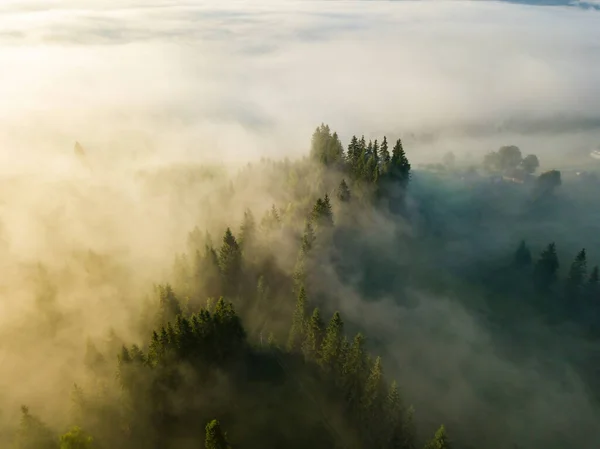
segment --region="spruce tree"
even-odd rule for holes
[[[348,146],[347,155],[347,162],[350,167],[350,171],[354,171],[355,168],[358,163],[358,160],[360,156],[360,149],[358,140],[356,136],[354,135],[351,140]]]
[[[384,136],[380,149],[380,170],[383,174],[387,173],[389,169],[389,165],[391,160],[389,151],[388,146],[387,138]]]
[[[312,213],[312,219],[316,224],[321,225],[327,226],[333,224],[333,217],[329,197],[326,193],[324,199],[318,198],[313,208]]]
[[[351,194],[348,186],[344,178],[342,180],[337,190],[337,198],[342,202],[347,202],[351,199]]]
[[[205,449],[230,449],[230,446],[227,440],[226,434],[222,430],[219,421],[213,420],[206,425]]]
[[[323,342],[320,351],[320,360],[322,367],[328,371],[334,370],[335,371],[339,368],[339,364],[341,360],[342,346],[344,334],[343,333],[344,325],[339,312],[335,312],[328,324]]]
[[[402,187],[406,187],[408,183],[410,178],[410,174],[411,166],[406,156],[402,143],[401,139],[398,139],[393,149],[392,153],[391,164],[391,168],[390,172],[393,179],[399,182]]]
[[[379,408],[383,403],[385,392],[385,386],[383,376],[383,370],[381,357],[377,357],[371,369],[365,384],[365,390],[363,400],[364,407],[368,414],[375,415],[378,411]]]
[[[288,341],[288,351],[297,351],[301,349],[302,344],[305,332],[306,310],[306,292],[304,286],[301,286],[299,292],[297,299]]]
[[[324,324],[321,318],[319,309],[315,308],[307,324],[303,347],[303,351],[306,358],[310,360],[316,360],[320,358],[320,348],[322,344],[325,332],[324,328]]]
[[[451,449],[452,447],[448,438],[446,432],[444,425],[443,425],[435,432],[434,438],[425,445],[425,449]]]
[[[332,209],[329,196],[328,194],[325,194],[323,202],[324,212],[325,216],[327,217],[328,221],[333,222],[333,216]]]
[[[364,383],[368,374],[368,365],[364,347],[365,343],[365,339],[363,335],[359,333],[354,338],[352,344],[347,352],[342,369],[343,384],[347,402],[349,407],[353,408],[359,405],[363,396]]]
[[[532,258],[531,253],[524,240],[522,240],[514,255],[514,262],[515,266],[520,268],[528,266],[532,264]]]
[[[316,239],[316,237],[311,223],[308,219],[305,223],[305,226],[302,238],[301,247],[301,251],[305,254],[309,252],[312,248]]]
[[[219,266],[219,258],[216,251],[212,246],[207,244],[203,255],[201,258],[197,259],[197,263],[194,269],[196,278],[195,282],[200,286],[199,290],[203,293],[202,297],[219,297],[222,293],[221,270]]]
[[[385,405],[386,427],[385,436],[387,436],[386,447],[393,449],[410,449],[414,448],[415,433],[413,426],[411,409],[406,409],[402,402],[402,400],[396,381],[391,383],[388,392]]]
[[[243,250],[247,251],[252,248],[256,235],[256,223],[252,212],[247,208],[244,213],[244,218],[240,230],[239,245]]]
[[[558,278],[559,263],[555,243],[550,243],[540,255],[540,257],[536,263],[534,270],[534,277],[537,286],[541,291],[546,291],[552,287]]]
[[[222,245],[219,254],[219,266],[223,280],[223,291],[230,295],[236,292],[240,278],[241,270],[241,252],[238,244],[229,227],[227,228],[224,236]]]
[[[338,136],[337,132],[334,132],[331,137],[328,143],[327,165],[336,165],[342,163],[344,158],[344,151],[343,146]]]
[[[582,249],[577,255],[570,268],[566,282],[566,294],[570,297],[578,297],[582,292],[587,274],[587,265],[585,249]]]
[[[157,316],[157,322],[159,325],[163,325],[168,322],[173,320],[182,313],[180,302],[169,283],[164,286],[161,285],[157,286],[159,298],[159,308]]]

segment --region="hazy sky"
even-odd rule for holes
[[[567,141],[586,146],[600,141],[600,11],[573,7],[542,7],[481,1],[463,2],[437,1],[410,2],[208,1],[39,1],[2,1],[0,9],[0,164],[29,166],[49,154],[55,165],[57,150],[70,156],[75,139],[94,151],[158,152],[159,157],[227,159],[260,155],[293,155],[306,149],[312,129],[323,120],[347,138],[349,133],[466,132],[485,135],[502,125],[513,133],[527,133],[562,148]]]

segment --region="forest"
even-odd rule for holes
[[[551,167],[536,175],[542,161],[512,145],[487,154],[478,166],[463,164],[450,154],[441,163],[419,169],[411,165],[401,139],[351,137],[347,145],[324,123],[313,132],[308,155],[296,160],[260,160],[235,171],[193,164],[137,172],[134,182],[148,194],[165,195],[208,218],[173,237],[172,251],[158,254],[164,265],[155,278],[133,283],[127,280],[144,265],[126,267],[120,256],[83,249],[62,269],[40,262],[29,267],[35,288],[35,311],[15,327],[35,356],[39,341],[62,343],[61,329],[81,318],[59,300],[83,275],[90,290],[108,289],[101,336],[85,329],[68,336],[71,354],[57,384],[69,386],[50,402],[28,403],[25,395],[0,413],[0,443],[15,449],[196,449],[255,448],[457,449],[484,448],[559,449],[600,447],[597,426],[600,415],[600,289],[596,178],[570,177]],[[178,216],[166,207],[160,213],[177,222]],[[2,382],[2,392],[23,390]],[[77,158],[85,158],[84,148],[77,143]],[[44,366],[32,362],[31,369],[43,373]]]

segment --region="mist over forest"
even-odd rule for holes
[[[6,0],[0,6],[0,445],[13,449],[221,449],[229,448],[468,449],[597,449],[600,445],[600,88],[600,14],[594,1],[541,4],[462,1],[154,1]]]

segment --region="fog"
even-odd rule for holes
[[[598,78],[600,74],[598,12],[564,7],[548,8],[481,2],[250,2],[159,2],[148,5],[137,2],[97,2],[85,8],[76,2],[9,2],[2,7],[0,36],[2,75],[0,86],[3,154],[12,167],[29,165],[30,158],[67,151],[75,139],[99,152],[146,152],[160,159],[218,158],[237,161],[260,156],[298,155],[306,146],[306,136],[321,120],[331,124],[347,140],[352,133],[453,136],[415,148],[413,159],[453,146],[489,150],[508,140],[553,153],[585,148],[597,142],[600,119]]]
[[[438,162],[447,150],[478,164],[486,153],[510,143],[539,156],[543,169],[569,167],[587,159],[600,140],[600,12],[585,5],[548,7],[491,2],[195,1],[33,1],[15,1],[0,4],[0,335],[0,396],[8,417],[17,416],[21,402],[35,407],[50,423],[59,425],[68,404],[60,403],[80,375],[86,337],[102,341],[113,327],[123,339],[139,339],[135,323],[143,313],[153,283],[165,280],[175,253],[184,250],[187,233],[197,226],[220,235],[225,226],[238,226],[246,206],[260,212],[286,201],[270,182],[255,178],[229,198],[229,209],[220,208],[219,199],[230,180],[225,176],[261,158],[296,159],[306,155],[314,127],[324,121],[339,133],[345,146],[352,135],[403,137],[410,162]],[[405,393],[415,404],[431,411],[424,427],[443,416],[454,416],[462,439],[467,421],[506,420],[492,428],[480,421],[473,433],[492,448],[517,441],[529,448],[548,443],[541,435],[550,421],[548,408],[557,413],[553,428],[560,441],[594,444],[590,431],[600,415],[586,393],[584,383],[565,360],[556,362],[558,375],[534,357],[517,362],[495,352],[495,343],[485,323],[453,299],[417,291],[408,295],[417,303],[411,310],[397,305],[387,295],[374,304],[362,298],[357,279],[339,279],[330,266],[328,291],[336,291],[340,301],[333,305],[380,343],[392,372],[413,389]],[[369,230],[365,245],[401,266],[411,263],[413,255],[389,244],[393,238],[418,234],[409,224],[379,214],[360,224]],[[530,404],[495,410],[470,382],[490,388],[508,379],[529,392]],[[207,164],[215,172],[190,182],[175,169]],[[548,344],[560,345],[540,326],[530,331]],[[102,269],[85,265],[90,251],[102,259]],[[580,343],[561,340],[561,356]],[[437,324],[455,337],[454,341],[428,327]],[[86,155],[79,159],[72,149],[78,140]],[[468,365],[468,375],[452,365],[457,359]],[[515,235],[498,231],[498,241],[509,242]],[[563,436],[577,425],[578,435]],[[436,385],[438,375],[448,384]]]

